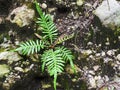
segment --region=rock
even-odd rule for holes
[[[115,54],[114,50],[109,50],[107,53],[107,55],[111,56],[115,55]]]
[[[16,71],[23,72],[25,71],[20,67],[16,67],[14,68]]]
[[[33,9],[29,9],[26,5],[22,5],[24,6],[18,7],[12,11],[9,15],[7,19],[10,20],[11,23],[16,23],[19,27],[23,27],[29,25],[33,19],[35,14],[35,11]]]
[[[1,78],[10,72],[10,67],[8,65],[4,64],[0,64],[0,78]]]
[[[92,54],[92,50],[88,49],[90,50],[83,50],[80,52],[84,55],[88,55]]]
[[[88,88],[96,88],[96,82],[94,78],[92,76],[90,79],[89,77],[89,81],[90,87]]]
[[[95,72],[93,70],[89,70],[88,73],[92,75],[95,75]]]
[[[95,15],[99,17],[99,18],[103,24],[104,25],[106,26],[104,27],[108,27],[114,30],[115,29],[117,29],[114,27],[120,27],[120,12],[119,8],[120,10],[120,5],[118,1],[114,0],[104,0],[100,6],[96,9],[94,13],[95,13]]]
[[[77,0],[76,4],[79,6],[82,6],[84,2],[83,0]]]
[[[48,6],[44,3],[40,6],[44,9],[48,8],[46,7]]]
[[[101,54],[102,58],[103,57],[106,55],[104,51],[102,51]]]
[[[94,71],[99,71],[97,70],[101,67],[98,65],[94,65],[96,66],[93,66]]]
[[[117,58],[120,62],[120,54],[119,55],[118,53]]]
[[[0,55],[0,61],[3,60],[8,60],[8,63],[11,64],[14,62],[16,62],[22,59],[22,57],[17,54],[19,53],[15,52],[5,51],[6,52],[1,52]]]

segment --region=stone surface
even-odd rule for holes
[[[33,9],[29,9],[26,5],[22,5],[24,6],[18,7],[12,11],[9,15],[7,19],[10,20],[11,23],[16,23],[19,27],[23,27],[29,25],[33,19],[35,14],[35,11]]]
[[[118,53],[117,58],[120,62],[120,54],[119,55]]]
[[[25,71],[20,67],[16,67],[14,68],[16,71],[23,72]]]
[[[120,12],[119,8],[120,10],[120,5],[118,1],[114,0],[104,0],[100,6],[95,10],[95,15],[99,17],[99,18],[103,24],[104,25],[106,26],[104,27],[108,27],[112,29],[117,29],[114,27],[120,27]]]
[[[0,64],[0,78],[1,78],[10,72],[10,67],[8,65],[4,64]]]
[[[8,63],[12,64],[14,62],[18,61],[22,59],[23,58],[19,56],[17,52],[12,52],[4,51],[6,52],[1,52],[0,55],[0,61],[3,60],[8,60]]]
[[[84,1],[82,0],[77,0],[76,4],[79,6],[83,5]]]

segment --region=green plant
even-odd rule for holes
[[[64,70],[65,65],[68,61],[69,62],[71,66],[75,73],[75,70],[73,62],[74,56],[73,56],[71,51],[68,49],[62,46],[63,47],[57,47],[56,45],[61,43],[66,40],[73,37],[73,33],[72,35],[68,35],[66,34],[59,37],[58,36],[58,31],[50,16],[50,15],[43,13],[37,2],[35,2],[35,5],[40,18],[39,17],[37,22],[40,27],[40,29],[42,33],[42,35],[40,36],[40,40],[32,41],[34,40],[27,41],[23,43],[22,42],[16,50],[15,48],[15,51],[19,51],[20,53],[24,55],[28,55],[36,53],[39,53],[40,49],[45,50],[41,55],[42,69],[42,73],[44,70],[46,66],[47,68],[47,70],[50,75],[54,77],[53,84],[54,82],[54,89],[56,90],[56,86],[57,78],[58,74],[63,72]],[[36,34],[37,35],[39,36],[40,35]]]

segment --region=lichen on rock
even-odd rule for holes
[[[98,16],[104,26],[112,29],[115,30],[116,28],[117,26],[117,28],[120,27],[120,12],[119,8],[120,10],[120,5],[118,1],[114,0],[104,0],[100,6],[95,10],[95,15]]]
[[[7,19],[12,23],[16,23],[19,27],[23,27],[29,25],[33,19],[35,14],[35,11],[33,9],[29,9],[27,5],[23,5],[23,6],[15,8],[9,15]]]

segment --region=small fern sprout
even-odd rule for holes
[[[50,16],[50,15],[43,13],[37,2],[38,1],[35,1],[35,5],[38,13],[39,15],[39,17],[37,22],[39,25],[41,29],[41,31],[43,35],[40,35],[36,33],[34,34],[41,40],[32,41],[34,40],[27,41],[20,44],[18,48],[13,51],[17,51],[24,55],[28,55],[32,54],[37,53],[42,50],[46,50],[42,52],[41,53],[42,70],[43,73],[45,69],[45,67],[46,67],[49,74],[49,75],[54,77],[53,84],[54,82],[54,90],[56,90],[56,86],[58,74],[63,72],[64,70],[65,65],[68,61],[69,62],[71,66],[75,73],[75,68],[73,63],[74,57],[72,54],[72,52],[68,49],[64,47],[54,47],[56,46],[64,41],[65,41],[73,37],[74,35],[74,33],[70,34],[72,35],[66,34],[68,33],[61,35],[62,36],[58,37],[58,31],[55,25]]]
[[[15,49],[15,51],[19,51],[20,53],[24,55],[28,55],[33,54],[38,52],[42,49],[44,48],[44,42],[40,41],[42,40],[37,40],[35,41],[32,40],[24,42],[19,45],[19,48]]]

